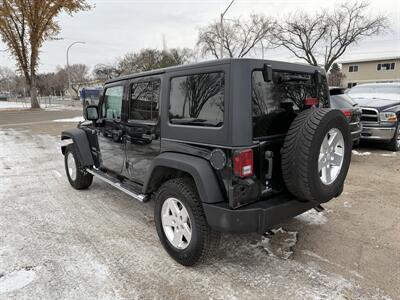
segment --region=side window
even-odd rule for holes
[[[146,81],[134,83],[131,85],[130,100],[129,119],[134,120],[157,121],[159,117],[159,106],[160,90],[161,82],[158,78],[157,80]]]
[[[102,117],[108,119],[120,119],[121,117],[121,113],[123,94],[124,87],[122,86],[113,86],[115,87],[110,87],[106,89],[104,96],[104,99],[102,113]]]
[[[225,87],[225,78],[223,72],[214,72],[212,73],[207,73],[184,76],[172,78],[171,82],[169,110],[169,117],[170,123],[174,124],[200,126],[219,127],[223,125]]]

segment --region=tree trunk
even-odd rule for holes
[[[34,73],[31,78],[31,80],[29,84],[30,91],[31,103],[31,108],[40,108],[40,105],[37,98],[37,94],[36,79]]]

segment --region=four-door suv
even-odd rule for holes
[[[225,59],[174,67],[136,74],[108,81],[98,106],[87,106],[86,112],[87,121],[70,130],[62,132],[61,139],[69,139],[71,143],[62,147],[68,180],[75,189],[88,188],[95,176],[140,201],[155,200],[154,216],[157,232],[164,248],[175,260],[184,265],[192,265],[210,255],[217,246],[221,232],[249,233],[254,232],[263,233],[285,220],[313,208],[321,209],[321,204],[341,194],[351,158],[351,138],[347,120],[341,111],[329,109],[329,94],[324,71],[317,67],[258,59]]]
[[[391,83],[379,83],[361,84],[356,86],[349,90],[347,94],[356,102],[358,103],[362,110],[361,122],[363,126],[363,129],[361,135],[361,140],[380,142],[387,144],[389,150],[396,151],[400,151],[400,82],[393,82]]]

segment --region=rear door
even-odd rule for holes
[[[161,77],[157,76],[148,76],[132,80],[129,84],[127,96],[128,101],[127,120],[125,127],[124,137],[126,148],[126,163],[124,169],[124,175],[133,181],[139,183],[143,183],[148,169],[152,161],[160,152],[160,106],[161,84]]]

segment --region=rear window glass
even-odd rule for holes
[[[218,127],[223,125],[225,85],[225,78],[223,72],[214,72],[212,73],[207,73],[176,77],[171,80],[170,98],[169,119],[171,124]]]
[[[332,95],[330,96],[330,100],[331,108],[337,109],[346,108],[351,108],[355,106],[356,104],[350,97],[344,94],[339,94],[341,95]]]
[[[328,89],[326,83],[326,77],[322,77],[321,85],[317,88],[317,85],[312,74],[277,71],[273,71],[272,81],[268,82],[264,81],[263,75],[261,70],[257,70],[252,72],[252,105],[253,127],[253,137],[256,138],[266,137],[272,135],[286,133],[291,122],[297,113],[305,108],[304,102],[308,98],[317,98],[319,102],[319,107],[329,107]]]

